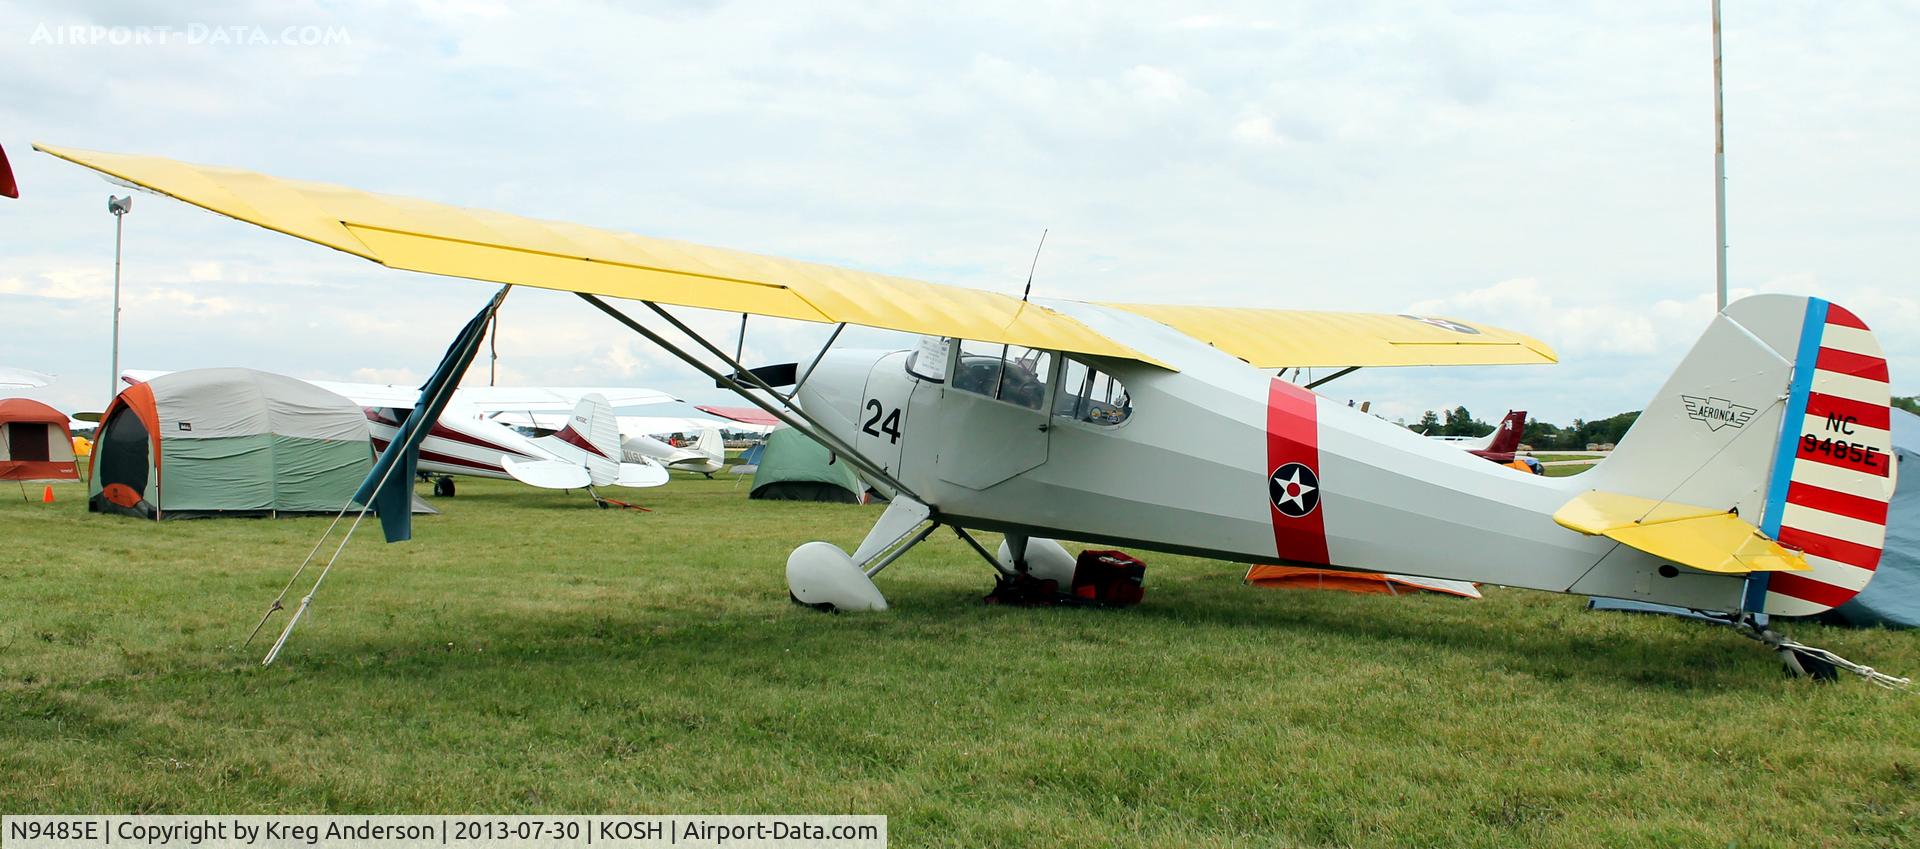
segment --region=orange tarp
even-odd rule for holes
[[[1323,589],[1359,593],[1382,594],[1398,594],[1418,592],[1435,592],[1470,598],[1477,597],[1440,586],[1427,585],[1412,579],[1372,572],[1358,572],[1274,565],[1255,565],[1250,568],[1245,580],[1253,585],[1274,588]]]

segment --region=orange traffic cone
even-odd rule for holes
[[[54,503],[55,499],[52,485],[47,485],[44,490],[42,499],[43,503]]]

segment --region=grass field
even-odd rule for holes
[[[1594,464],[1576,464],[1574,465],[1553,465],[1544,467],[1545,475],[1551,477],[1559,477],[1575,475],[1592,468]]]
[[[357,539],[277,665],[259,667],[264,645],[234,647],[326,524],[322,519],[147,522],[85,514],[79,486],[59,486],[57,505],[0,500],[0,812],[497,812],[884,813],[897,846],[1912,846],[1920,843],[1920,698],[1847,680],[1831,687],[1782,678],[1774,658],[1727,630],[1664,618],[1584,613],[1582,599],[1490,588],[1484,602],[1243,588],[1241,566],[1150,554],[1147,603],[1131,611],[1003,609],[978,603],[990,576],[951,536],[942,534],[879,577],[895,608],[882,614],[824,616],[788,603],[782,575],[787,550],[812,537],[854,545],[879,508],[749,502],[731,481],[682,480],[642,495],[652,514],[595,510],[581,497],[471,480],[403,545]],[[1897,674],[1920,674],[1920,634],[1795,626],[1797,637]]]

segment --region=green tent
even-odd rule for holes
[[[757,499],[817,501],[848,503],[860,503],[864,488],[850,464],[840,461],[826,448],[798,431],[783,427],[770,432],[753,478],[750,497]]]
[[[343,397],[293,378],[238,367],[175,372],[126,388],[104,411],[91,460],[89,510],[158,519],[219,515],[266,515],[337,512],[345,507],[372,466],[372,454],[364,411]]]

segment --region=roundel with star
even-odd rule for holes
[[[1306,516],[1315,510],[1320,499],[1318,478],[1313,470],[1301,463],[1291,462],[1278,467],[1272,474],[1269,483],[1270,498],[1276,510],[1287,517],[1298,518]]]

